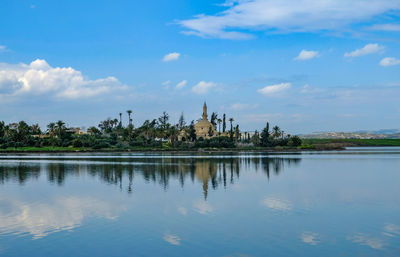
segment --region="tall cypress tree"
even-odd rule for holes
[[[224,112],[223,117],[223,134],[226,130],[226,115]]]
[[[264,146],[269,146],[269,139],[270,135],[269,128],[269,123],[268,121],[266,126],[263,130],[261,134],[261,145]]]

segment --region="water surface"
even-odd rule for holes
[[[351,148],[345,151],[266,154],[261,153],[211,154],[38,154],[19,155],[13,154],[0,156],[0,256],[236,256],[400,256],[400,148]]]

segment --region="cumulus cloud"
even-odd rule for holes
[[[165,241],[173,245],[180,245],[180,242],[181,240],[179,236],[170,234],[165,234],[163,238]]]
[[[400,60],[393,57],[386,57],[381,60],[379,64],[382,66],[386,67],[387,66],[392,66],[400,64]]]
[[[400,32],[400,24],[376,24],[368,28],[371,30],[382,31],[396,32]]]
[[[328,1],[308,0],[228,0],[224,5],[227,9],[214,15],[210,15],[200,14],[191,19],[178,21],[178,24],[187,29],[182,33],[204,37],[212,37],[228,39],[247,39],[253,37],[242,30],[257,30],[302,31],[337,30],[353,24],[368,21],[372,18],[392,10],[396,10],[400,9],[400,2],[397,0],[371,0],[367,3],[363,0],[355,0],[351,1],[345,0]]]
[[[12,65],[4,63],[0,63],[0,96],[10,96],[35,95],[50,94],[60,98],[66,98],[70,99],[91,97],[119,90],[126,89],[126,87],[114,77],[110,77],[93,80],[88,79],[80,72],[70,67],[64,68],[56,67],[52,67],[44,60],[38,59],[28,64],[22,64]]]
[[[174,52],[172,53],[170,53],[166,55],[163,57],[163,61],[166,62],[175,61],[179,59],[180,55],[180,53]]]
[[[262,202],[263,205],[271,209],[281,211],[288,211],[292,210],[292,206],[290,202],[280,199],[277,198],[267,197]]]
[[[258,92],[266,96],[272,96],[277,95],[291,88],[291,83],[282,83],[280,84],[279,84],[267,86],[263,88],[258,90]]]
[[[176,85],[176,89],[181,89],[187,85],[187,80],[184,80],[180,82]]]
[[[319,237],[317,233],[311,232],[303,232],[301,236],[301,239],[304,243],[312,245],[317,245],[319,242]]]
[[[303,49],[295,59],[296,60],[309,60],[315,58],[319,56],[319,52],[317,51],[309,51],[304,49],[304,51]]]
[[[197,94],[205,94],[211,89],[215,87],[216,87],[216,83],[212,82],[200,81],[200,82],[193,87],[192,86],[192,91]]]
[[[371,54],[376,53],[383,50],[384,48],[384,47],[377,44],[368,44],[363,47],[364,48],[353,50],[355,51],[349,52],[347,52],[343,55],[346,57],[358,57]]]

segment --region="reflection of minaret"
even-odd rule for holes
[[[209,180],[215,178],[217,170],[217,168],[216,163],[209,160],[202,161],[198,160],[200,161],[196,161],[195,172],[196,177],[199,181],[203,183],[203,191],[205,200],[207,199],[208,191],[208,184]]]
[[[208,120],[207,110],[207,106],[205,101],[204,103],[203,108],[203,116],[202,114],[203,120]]]

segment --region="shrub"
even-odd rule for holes
[[[293,146],[296,147],[301,146],[302,142],[303,141],[299,138],[301,137],[296,136],[294,136],[290,138],[288,144],[289,146]]]

